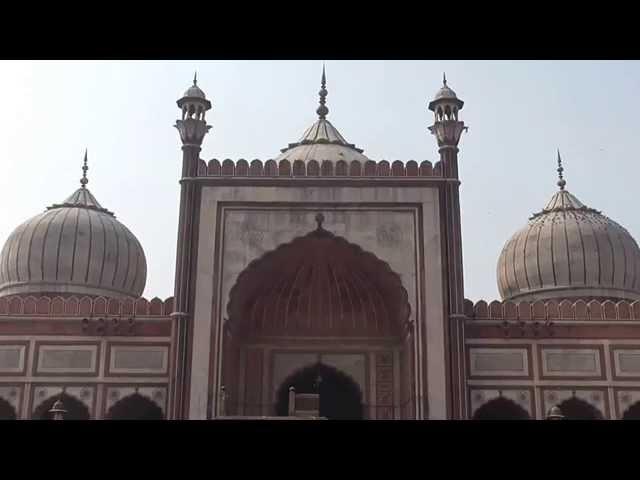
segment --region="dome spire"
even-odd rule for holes
[[[198,70],[194,71],[194,77],[193,82],[194,86],[197,86],[197,71]]]
[[[86,174],[88,169],[87,162],[87,150],[85,147],[85,151],[83,165],[82,169],[83,173],[81,180],[80,179],[81,188],[85,189],[86,185],[89,181]]]
[[[326,105],[326,99],[328,92],[326,88],[326,79],[325,66],[323,62],[323,67],[321,81],[321,89],[319,92],[319,98],[320,96],[319,103],[320,105],[316,111],[316,112],[321,120],[324,120],[329,111]]]
[[[446,72],[443,72],[443,85],[446,86],[447,84],[446,76]]]
[[[557,162],[558,166],[557,170],[558,174],[559,181],[558,179],[557,185],[559,186],[560,190],[564,190],[566,183],[566,182],[563,177],[563,173],[564,169],[562,165],[562,162],[559,150],[558,148],[557,155]]]

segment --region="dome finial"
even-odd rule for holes
[[[194,86],[197,86],[197,71],[198,70],[194,71],[194,77],[193,82]]]
[[[326,105],[326,99],[328,92],[326,88],[326,79],[325,66],[323,62],[323,66],[321,82],[321,89],[319,93],[320,99],[319,101],[320,105],[316,111],[316,112],[321,120],[324,120],[329,111]]]
[[[82,166],[83,173],[82,177],[80,181],[81,185],[82,188],[86,188],[86,185],[89,181],[86,174],[88,169],[87,162],[87,150],[85,147],[85,153],[84,157],[83,168]]]
[[[563,171],[564,171],[560,154],[559,150],[558,148],[557,155],[557,160],[558,166],[557,170],[559,179],[557,183],[558,187],[559,186],[560,190],[564,190],[564,188],[566,184],[566,182],[563,177]]]
[[[443,72],[443,85],[445,86],[447,85],[446,74],[447,73]]]

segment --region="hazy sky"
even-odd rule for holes
[[[426,106],[441,84],[442,71],[446,71],[449,84],[465,102],[461,117],[470,128],[460,145],[461,206],[466,297],[473,300],[498,298],[495,265],[505,241],[526,223],[528,216],[543,207],[556,188],[556,147],[561,149],[568,189],[589,206],[600,209],[640,239],[640,221],[635,194],[639,169],[636,159],[639,150],[640,63],[636,61],[612,62],[555,61],[327,61],[329,119],[347,140],[363,149],[372,160],[438,160],[435,139],[426,131],[433,119]],[[98,200],[134,232],[145,250],[149,267],[145,297],[173,295],[181,155],[178,133],[173,127],[179,112],[175,102],[190,84],[196,68],[200,85],[214,104],[208,119],[213,126],[203,145],[202,158],[265,159],[276,157],[282,147],[297,140],[315,118],[321,63],[316,61],[245,61],[62,62],[0,61],[0,162],[0,245],[17,225],[70,195],[79,185],[84,147],[89,148],[89,187]]]

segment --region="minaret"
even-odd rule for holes
[[[197,176],[201,147],[204,137],[211,128],[206,122],[205,117],[206,112],[211,109],[211,103],[197,84],[197,77],[194,73],[193,84],[177,102],[182,114],[174,126],[179,130],[183,155],[178,234],[174,302],[174,316],[177,322],[177,337],[171,418],[180,419],[187,417],[190,368],[191,357],[190,357],[194,294],[193,287],[193,277],[196,265],[197,249],[197,216],[199,211],[200,189],[193,180]]]
[[[441,200],[441,220],[444,224],[444,241],[446,258],[442,261],[446,269],[447,287],[446,307],[448,312],[449,363],[450,406],[452,418],[466,418],[466,382],[464,370],[464,349],[463,340],[464,318],[464,291],[460,212],[458,165],[458,145],[462,132],[468,129],[458,117],[464,103],[447,84],[446,76],[443,75],[443,85],[434,98],[428,105],[429,110],[433,111],[435,116],[434,124],[428,128],[436,137],[439,149],[442,175],[445,179]]]

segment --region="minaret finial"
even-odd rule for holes
[[[85,147],[85,152],[83,165],[82,169],[83,171],[83,175],[80,181],[81,185],[82,188],[86,188],[86,184],[89,182],[86,174],[88,169],[87,162],[87,150]]]
[[[443,85],[445,86],[447,85],[446,74],[447,73],[443,72]]]
[[[193,81],[194,85],[197,85],[197,71],[198,70],[194,71],[194,77]]]
[[[320,105],[316,111],[316,112],[321,120],[324,120],[329,111],[326,105],[326,99],[328,92],[326,88],[326,79],[325,66],[323,62],[323,66],[321,82],[321,89],[319,93],[320,99],[319,101]]]
[[[560,154],[559,150],[558,148],[557,155],[557,160],[558,166],[557,170],[559,179],[557,183],[558,187],[559,186],[560,190],[564,190],[564,188],[566,184],[566,182],[563,177],[563,171],[564,171]]]

